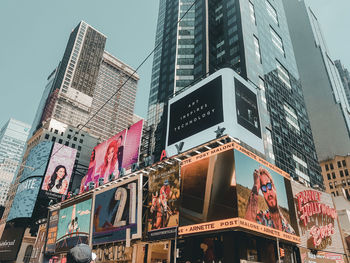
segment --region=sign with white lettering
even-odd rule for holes
[[[166,145],[166,150],[169,157],[185,151],[226,134],[238,138],[259,151],[263,152],[264,149],[262,140],[258,105],[257,100],[257,92],[255,88],[231,69],[226,68],[218,71],[169,100]]]
[[[16,260],[17,256],[21,243],[24,232],[24,227],[16,226],[15,224],[11,223],[7,223],[6,225],[0,241],[0,261],[4,260],[5,261],[11,261]]]

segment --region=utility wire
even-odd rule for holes
[[[163,43],[163,39],[164,39],[171,34],[169,33],[173,30],[169,30],[163,37],[162,41],[159,42],[155,47],[145,58],[133,72],[116,91],[109,98],[106,102],[102,104],[98,110],[86,121],[87,122],[80,127],[75,133],[77,134],[97,115],[114,96],[118,94],[118,93],[124,86],[137,72],[152,55],[159,46]],[[40,168],[45,164],[49,163],[50,159],[58,153],[64,146],[63,144],[58,150],[51,154],[51,155],[48,160],[43,162],[34,170],[26,177],[30,177],[36,170]],[[191,5],[186,11],[180,18],[173,27],[176,31],[177,26],[181,21],[194,6],[197,2],[199,0],[194,0],[194,1]],[[67,141],[69,142],[73,139],[71,138]]]

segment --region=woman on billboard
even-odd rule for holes
[[[65,179],[67,176],[67,171],[64,165],[58,165],[55,169],[53,173],[50,178],[48,176],[44,179],[47,181],[43,184],[48,186],[44,190],[53,192],[61,194],[65,194],[68,187],[69,182]]]
[[[106,183],[109,181],[109,177],[112,173],[116,178],[119,174],[118,159],[118,145],[117,141],[113,140],[108,146],[106,153],[105,152],[104,162],[99,168],[99,178],[104,178],[104,183]]]

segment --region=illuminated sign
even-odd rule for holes
[[[264,151],[263,143],[261,135],[261,129],[259,113],[259,107],[257,101],[257,92],[255,87],[254,87],[231,69],[225,68],[218,71],[189,88],[169,100],[167,124],[166,149],[168,156],[172,156],[190,149],[221,136],[226,134],[238,138],[260,152]]]
[[[291,208],[292,203],[287,200],[292,200],[292,194],[290,186],[290,175],[238,144],[231,142],[181,161],[181,193],[179,234],[187,234],[199,231],[210,231],[227,228],[239,227],[287,240],[293,242],[299,242],[298,231],[294,212]]]

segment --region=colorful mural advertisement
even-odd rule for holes
[[[51,154],[50,161],[47,168],[46,173],[42,187],[42,190],[44,190],[48,196],[53,195],[51,196],[59,197],[67,194],[69,184],[72,173],[77,151],[77,150],[61,144],[55,143],[52,150]]]
[[[142,208],[142,192],[140,188],[142,184],[142,177],[138,176],[137,178],[128,179],[121,183],[115,185],[111,188],[108,188],[102,191],[95,196],[95,208],[93,220],[93,229],[92,242],[94,245],[98,244],[107,243],[129,239],[140,238],[142,225],[141,226]]]
[[[185,160],[181,164],[181,190],[180,225],[189,227],[180,227],[179,234],[185,234],[236,227],[244,228],[294,242],[299,242],[295,225],[291,225],[291,217],[295,216],[290,209],[291,205],[288,201],[292,196],[288,174],[251,152],[236,143],[232,142],[221,146]]]
[[[179,164],[169,165],[150,173],[149,176],[149,194],[148,198],[149,202],[148,217],[148,237],[151,239],[157,239],[164,238],[164,234],[168,238],[175,235],[176,231],[169,231],[169,228],[176,228],[179,223],[179,205],[180,191],[179,168]]]
[[[56,242],[57,231],[59,211],[57,210],[55,211],[53,211],[49,212],[49,218],[48,225],[47,238],[45,250],[46,253],[53,253],[55,252]]]
[[[62,252],[67,251],[71,248],[78,244],[83,243],[88,244],[89,240],[90,226],[90,221],[92,205],[92,199],[87,199],[87,200],[74,204],[64,208],[64,207],[59,211],[59,215],[57,232],[56,243],[56,247],[55,252]]]
[[[104,184],[113,179],[119,178],[122,169],[126,170],[130,168],[133,163],[137,163],[142,132],[143,120],[141,120],[133,125],[127,130],[125,130],[117,134],[106,141],[96,146],[91,155],[90,162],[87,175],[83,179],[81,183],[80,192],[84,192],[88,187],[91,182],[93,182],[95,187],[99,185]]]
[[[298,226],[301,236],[301,246],[307,249],[301,250],[301,256],[304,262],[335,262],[340,263],[345,262],[342,255],[345,254],[337,218],[337,212],[335,208],[330,194],[309,188],[297,182],[292,182],[292,187],[297,218]],[[311,253],[311,250],[323,251],[334,252],[332,253],[318,253],[315,255]]]

